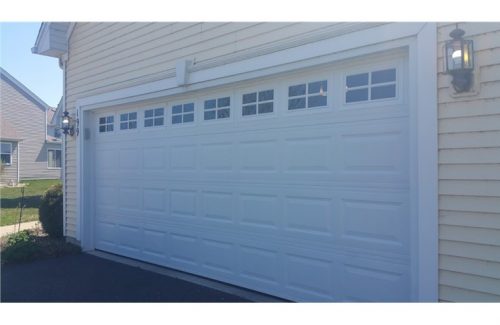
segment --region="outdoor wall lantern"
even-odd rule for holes
[[[465,40],[462,38],[465,32],[457,27],[449,34],[452,39],[446,42],[445,47],[446,68],[446,72],[452,75],[452,85],[457,93],[468,91],[472,85],[472,73],[474,65],[473,52],[473,40]]]
[[[69,115],[68,111],[64,111],[63,113],[62,122],[62,126],[61,128],[64,134],[67,135],[73,136],[75,133],[75,128],[74,121]]]

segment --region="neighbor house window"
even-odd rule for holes
[[[48,149],[48,168],[61,168],[61,150],[57,149]]]
[[[12,144],[7,142],[1,142],[1,164],[6,165],[11,165],[12,149]]]
[[[204,105],[204,120],[211,120],[229,118],[230,116],[230,97],[224,97],[222,98],[205,100]]]
[[[189,123],[194,121],[194,103],[186,103],[188,104],[184,104],[174,105],[172,108],[172,124]]]
[[[153,109],[149,109],[144,111],[144,127],[147,127],[160,126],[164,125],[164,108],[157,108]]]
[[[290,86],[288,92],[288,109],[291,110],[320,107],[323,107],[327,105],[327,80],[321,80],[323,81],[318,81],[307,83]]]
[[[346,90],[345,99],[346,103],[352,103],[373,100],[396,98],[396,68],[388,69],[350,75],[346,75]]]
[[[245,116],[255,115],[268,113],[272,113],[274,108],[274,90],[267,90],[251,93],[243,94],[242,99],[242,105],[243,103],[242,111],[242,115]]]
[[[120,114],[120,130],[132,129],[136,129],[137,127],[137,113],[135,112],[129,112],[131,113],[126,113]]]
[[[100,117],[99,120],[99,131],[100,133],[107,132],[112,132],[114,129],[114,116],[108,116],[106,117]]]

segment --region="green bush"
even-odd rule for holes
[[[36,244],[33,236],[29,233],[28,229],[17,233],[11,234],[8,238],[5,247],[2,251],[2,261],[6,262],[21,261],[25,261],[30,259],[34,256],[39,252],[39,248]]]
[[[44,230],[50,237],[59,238],[63,236],[63,198],[62,185],[58,184],[50,187],[44,194],[41,199],[39,210],[40,221]]]

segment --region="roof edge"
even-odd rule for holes
[[[23,93],[28,97],[36,104],[46,111],[51,107],[41,99],[19,81],[7,72],[7,71],[0,67],[0,76],[10,83],[17,89]]]

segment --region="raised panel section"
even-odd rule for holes
[[[251,246],[241,246],[240,265],[242,276],[253,281],[262,282],[267,284],[276,285],[281,275],[278,271],[279,265],[278,257],[276,252],[262,248]]]
[[[285,202],[285,208],[286,228],[289,230],[303,233],[316,234],[331,235],[333,214],[332,209],[332,200],[312,197],[286,197]]]
[[[142,194],[140,190],[136,188],[120,188],[119,191],[119,207],[121,208],[138,210],[142,209]]]
[[[214,240],[202,239],[203,255],[203,267],[207,268],[213,271],[225,273],[233,273],[235,261],[235,257],[234,246],[232,243]]]
[[[239,151],[240,167],[243,172],[271,172],[277,170],[277,153],[278,145],[276,141],[247,141],[239,143]]]
[[[198,242],[196,238],[190,235],[180,234],[176,233],[172,233],[170,239],[171,247],[170,251],[171,253],[170,257],[173,261],[178,262],[182,264],[187,264],[191,266],[198,264],[200,248]]]
[[[203,205],[204,217],[213,220],[225,222],[232,222],[234,217],[233,205],[233,201],[232,194],[228,192],[202,192],[203,201]]]
[[[143,164],[145,171],[152,170],[156,170],[161,169],[165,167],[165,162],[164,149],[162,148],[144,148],[143,159]]]
[[[277,197],[272,195],[242,194],[239,197],[240,203],[241,223],[247,225],[269,228],[276,228],[278,225],[277,219],[278,215],[278,206]]]
[[[175,216],[186,217],[196,217],[196,192],[194,191],[176,190],[172,190],[170,194],[170,209],[171,215]]]
[[[395,302],[403,300],[408,296],[409,292],[408,271],[406,267],[371,261],[357,261],[353,260],[344,264],[342,268],[343,270],[342,276],[344,283],[345,298],[350,301],[362,301]]]
[[[402,134],[399,132],[361,132],[357,133],[343,133],[340,138],[341,149],[340,156],[342,160],[342,172],[387,173],[402,173],[402,164],[404,164],[408,149],[404,145],[404,141],[402,141]]]
[[[231,143],[210,143],[202,145],[202,153],[200,162],[203,168],[203,169],[211,171],[230,171],[233,167],[232,151],[233,149]]]
[[[162,189],[143,189],[144,210],[148,211],[157,212],[163,212],[165,209],[165,197],[166,199],[165,191]]]
[[[174,171],[188,171],[196,169],[196,157],[197,159],[196,150],[196,146],[192,145],[187,145],[185,146],[175,146],[171,148],[170,153],[170,168]]]
[[[372,194],[361,193],[342,197],[340,210],[341,216],[341,238],[346,244],[360,246],[369,249],[395,249],[399,251],[405,246],[408,241],[409,231],[409,217],[406,204],[403,200],[397,201],[392,198],[386,198]]]
[[[160,258],[160,259],[165,257],[164,253],[166,245],[167,245],[165,232],[151,229],[144,229],[143,253],[151,257],[156,258]]]
[[[331,299],[332,275],[332,267],[331,262],[306,256],[288,254],[285,259],[286,273],[286,282],[288,288],[302,292],[313,297],[315,296],[319,299]]]
[[[140,164],[140,158],[142,154],[141,150],[133,149],[120,149],[119,152],[119,167],[122,169],[132,169],[137,170],[141,167]]]
[[[331,149],[331,137],[302,137],[300,138],[287,138],[284,145],[284,162],[285,170],[289,172],[302,172],[309,173],[330,171],[331,167],[330,155]]]

